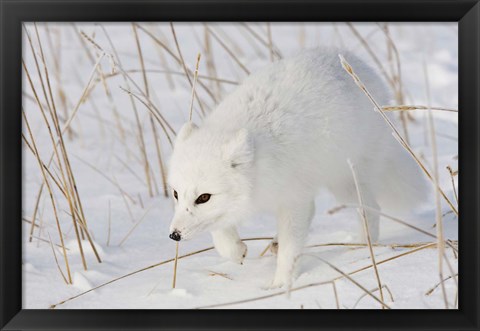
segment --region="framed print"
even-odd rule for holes
[[[479,329],[478,254],[479,3],[475,1],[382,2],[266,1],[195,2],[135,1],[2,1],[1,39],[1,275],[1,330],[38,329],[356,329]]]

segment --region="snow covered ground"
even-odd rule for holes
[[[42,178],[36,159],[24,144],[23,155],[23,308],[46,308],[127,274],[172,259],[175,255],[175,243],[168,238],[168,228],[173,212],[173,201],[163,196],[160,171],[148,111],[142,103],[136,102],[150,164],[159,194],[150,197],[140,151],[137,126],[128,94],[122,88],[129,89],[120,74],[110,77],[112,64],[107,55],[101,62],[109,95],[95,72],[95,83],[72,122],[73,135],[65,141],[90,232],[103,263],[98,263],[87,241],[83,241],[88,269],[83,269],[68,207],[59,190],[54,190],[73,281],[73,285],[66,285],[58,269],[49,239],[56,245],[60,243],[48,193],[44,191],[40,200],[33,240],[29,243],[30,223]],[[221,308],[298,308],[313,309],[357,308],[378,309],[382,306],[360,288],[365,288],[378,298],[377,283],[367,247],[345,245],[358,242],[356,210],[344,209],[332,214],[327,212],[338,205],[331,195],[324,191],[316,200],[317,210],[307,245],[324,245],[305,249],[306,255],[299,260],[300,276],[293,282],[293,288],[319,283],[287,294],[280,294],[283,290],[264,290],[273,276],[276,258],[269,252],[260,257],[269,240],[247,240],[249,251],[245,264],[237,265],[223,259],[211,250],[180,259],[178,264],[176,288],[172,291],[173,263],[169,262],[131,275],[58,305],[56,309],[116,309],[196,308],[228,303]],[[84,33],[107,52],[112,53],[106,30],[116,50],[122,67],[141,89],[145,89],[132,24],[37,24],[50,73],[52,86],[62,123],[72,113],[82,94],[100,52],[79,33]],[[406,104],[458,109],[458,76],[457,25],[453,23],[431,24],[388,24],[389,33],[400,57],[401,73]],[[205,28],[203,24],[174,24],[179,45],[187,66],[193,70],[198,52],[202,53],[199,81],[208,87],[216,99],[220,99],[248,74],[241,66],[252,72],[271,62],[267,24],[243,24],[210,24],[209,51],[205,51]],[[434,246],[403,255],[435,239],[384,217],[381,222],[381,245],[374,247],[385,302],[390,308],[405,309],[445,308],[441,285],[426,295],[439,282],[438,251]],[[270,24],[272,44],[286,58],[303,49],[322,45],[344,47],[352,50],[378,68],[369,51],[378,57],[388,74],[397,67],[389,61],[388,40],[377,23],[354,24],[354,31],[345,23],[303,24]],[[188,119],[191,89],[180,65],[141,29],[137,29],[146,69],[151,101],[176,131]],[[433,110],[438,148],[440,186],[456,207],[450,175],[445,166],[457,170],[457,148],[458,113]],[[42,158],[46,164],[52,151],[50,139],[30,85],[24,80],[24,108]],[[410,111],[414,119],[408,125],[410,143],[430,171],[434,165],[429,138],[427,110]],[[429,202],[412,211],[406,222],[436,235],[434,186]],[[240,228],[241,238],[263,238],[275,235],[275,221],[270,215],[260,215]],[[169,23],[156,24],[140,24],[168,46],[176,56],[177,52]],[[455,242],[458,238],[458,219],[442,199],[444,237]],[[46,104],[30,47],[24,36],[24,59],[41,101]],[[213,246],[210,235],[205,234],[179,245],[179,256]],[[455,307],[456,287],[453,277],[444,282],[450,309]],[[444,278],[456,273],[458,261],[448,246],[446,254],[452,270],[444,263]],[[205,111],[214,108],[215,102],[202,86],[197,86],[200,99],[205,102]],[[172,148],[157,124],[163,158],[167,160]],[[26,24],[36,53],[40,55],[34,24]],[[54,246],[56,256],[65,274],[65,265],[61,248]],[[195,103],[194,121],[201,123],[199,104]],[[318,258],[324,259],[349,276],[345,277]],[[354,32],[360,33],[371,49],[365,48]],[[234,58],[221,46],[216,37],[227,45]],[[115,112],[119,114],[123,137],[118,128]],[[202,76],[219,77],[222,81],[209,80]],[[59,174],[58,167],[51,165],[52,173]],[[130,90],[139,94],[130,81]],[[24,135],[30,140],[25,126]]]

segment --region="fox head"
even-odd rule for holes
[[[220,132],[198,127],[194,123],[187,122],[181,129],[176,138],[174,149],[170,162],[168,180],[175,202],[175,213],[170,226],[170,238],[177,241],[189,239],[199,232],[219,229],[233,224],[243,219],[249,210],[252,181],[251,177],[254,159],[254,145],[253,140],[246,129],[242,129],[236,132]]]

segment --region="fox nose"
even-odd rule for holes
[[[175,241],[179,241],[181,240],[181,236],[179,232],[176,231],[172,232],[169,236],[169,238]]]

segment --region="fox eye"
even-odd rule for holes
[[[174,189],[173,194],[175,199],[178,200],[178,195],[176,191]]]
[[[203,194],[202,194],[196,199],[195,203],[198,204],[202,204],[208,202],[211,196],[211,194],[205,193]]]

